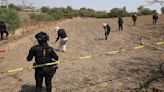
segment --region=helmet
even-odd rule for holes
[[[39,42],[45,42],[49,41],[49,36],[44,32],[39,32],[41,33],[37,33],[35,36],[35,37],[38,41]]]

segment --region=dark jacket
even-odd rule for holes
[[[118,24],[123,24],[123,20],[122,17],[119,17],[118,20]]]
[[[0,33],[2,31],[6,31],[6,26],[2,21],[0,24]]]
[[[58,36],[56,40],[57,42],[61,36],[61,38],[66,38],[67,36],[67,35],[64,29],[59,29],[58,34]]]
[[[153,19],[156,20],[158,19],[158,15],[153,15]]]
[[[43,46],[39,45],[35,45],[37,46],[34,46],[31,48],[27,57],[27,60],[30,61],[32,60],[35,55],[35,62],[37,65],[42,64],[54,62],[52,59],[54,59],[56,62],[58,60],[58,56],[57,55],[54,51],[52,47],[51,47],[44,49]],[[45,54],[44,56],[44,52],[45,50]]]
[[[136,15],[132,15],[133,22],[134,21],[138,20],[137,19],[137,16]]]
[[[106,36],[107,35],[109,35],[111,29],[109,25],[107,24],[108,25],[104,26]]]

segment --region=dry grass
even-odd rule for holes
[[[55,39],[57,36],[56,32],[52,31],[53,30],[51,27],[56,24],[63,27],[67,32],[69,37],[67,51],[66,53],[58,53],[59,57],[59,61],[62,62],[53,80],[53,92],[147,92],[159,92],[163,92],[163,86],[164,82],[163,75],[160,73],[159,68],[160,63],[162,63],[164,59],[164,55],[163,51],[148,47],[138,50],[130,50],[126,52],[119,53],[115,55],[103,55],[84,60],[77,59],[82,56],[93,55],[115,50],[122,48],[127,48],[138,45],[139,37],[142,37],[142,42],[151,44],[151,43],[164,40],[163,32],[164,33],[163,27],[164,25],[164,17],[162,14],[157,25],[151,25],[151,16],[143,16],[138,18],[137,26],[133,28],[131,18],[124,18],[125,23],[124,26],[124,31],[118,31],[117,23],[117,19],[74,19],[62,22],[58,24],[56,23],[49,24],[45,23],[38,25],[35,30],[42,30],[40,27],[42,27],[49,30],[44,30],[44,31],[48,33],[50,37],[50,42],[49,42],[52,47],[57,48],[59,44],[54,44]],[[11,50],[10,50],[4,55],[5,59],[1,60],[1,70],[11,69],[17,67],[25,67],[30,66],[33,64],[26,61],[26,57],[29,49],[35,41],[34,37],[35,33],[32,29],[28,29],[32,34],[20,38],[15,42],[10,42],[6,45],[14,45]],[[0,92],[20,92],[18,91],[27,92],[31,92],[34,88],[35,81],[33,75],[34,70],[25,70],[25,71],[17,73],[0,75]],[[107,41],[103,40],[97,40],[100,38],[104,38],[104,31],[102,27],[102,23],[107,22],[112,27],[112,31]],[[160,48],[164,48],[163,46],[159,46]]]

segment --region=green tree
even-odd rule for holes
[[[144,9],[144,7],[142,5],[137,8],[137,9],[139,13],[143,11]]]
[[[95,13],[95,17],[98,18],[107,18],[108,17],[108,13],[105,11],[98,11]]]
[[[9,31],[15,31],[16,28],[20,27],[21,23],[21,22],[18,11],[14,9],[10,8],[0,8],[0,21],[4,21],[8,26]]]
[[[22,9],[18,6],[11,3],[11,4],[8,5],[8,8],[17,9],[15,10],[20,10]]]
[[[41,8],[41,12],[46,13],[49,11],[49,7],[44,6]]]
[[[130,16],[130,14],[131,13],[127,12],[125,5],[123,8],[115,8],[111,9],[109,13],[108,12],[108,17],[116,17],[123,16],[121,17]]]
[[[150,10],[149,8],[145,8],[142,6],[140,6],[137,8],[139,13],[142,15],[149,15],[157,13],[156,12],[156,10]]]

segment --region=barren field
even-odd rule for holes
[[[33,35],[40,31],[44,31],[48,33],[50,37],[50,41],[49,43],[54,49],[58,49],[59,43],[54,43],[57,36],[56,32],[54,31],[54,27],[57,25],[64,28],[68,34],[69,39],[67,46],[67,53],[58,52],[59,58],[60,63],[57,72],[53,78],[53,92],[164,92],[164,77],[159,69],[160,64],[164,62],[164,45],[156,45],[152,43],[160,42],[164,41],[164,15],[161,15],[157,25],[152,25],[151,16],[144,16],[138,17],[137,26],[133,27],[131,18],[124,18],[124,31],[118,31],[117,22],[117,18],[113,19],[105,19],[77,18],[64,21],[61,23],[52,23],[52,25],[48,25],[47,28],[30,32],[30,33],[22,36],[9,38],[8,40],[2,41],[0,43],[0,47],[6,50],[6,52],[0,52],[0,70],[3,71],[17,68],[21,67],[25,67],[32,66],[34,58],[32,62],[26,62],[26,57],[31,46],[37,43]],[[34,69],[27,69],[20,72],[12,73],[8,73],[0,74],[0,92],[33,92],[35,86],[34,73]],[[111,27],[112,31],[109,36],[109,40],[102,40],[104,37],[104,31],[102,27],[102,23],[107,22]],[[130,49],[116,54],[106,54],[108,52],[123,49]],[[141,43],[146,44],[145,48],[135,50],[129,48],[133,48],[135,46],[141,45]],[[91,58],[80,60],[79,58],[84,56],[94,56]]]

